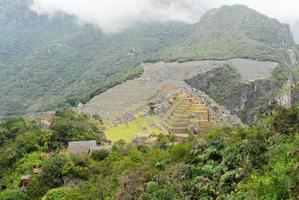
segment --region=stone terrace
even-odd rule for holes
[[[105,120],[114,120],[130,113],[132,113],[145,106],[150,98],[154,97],[158,90],[165,85],[171,85],[185,87],[184,80],[189,79],[198,74],[206,72],[216,67],[222,67],[226,64],[230,64],[236,67],[241,75],[244,79],[248,78],[250,80],[268,78],[271,74],[272,70],[277,67],[277,63],[269,62],[264,62],[242,59],[232,59],[234,60],[220,61],[198,61],[182,63],[163,63],[163,62],[152,64],[143,64],[144,72],[142,76],[133,80],[126,81],[124,83],[112,88],[101,94],[96,96],[80,108],[80,110],[88,114],[98,114]],[[261,73],[256,73],[252,76],[248,77],[248,68],[252,71],[258,71]]]

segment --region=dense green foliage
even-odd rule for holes
[[[43,134],[47,133],[42,133],[43,131],[38,128],[36,124],[27,122],[23,119],[19,118],[14,119],[10,120],[1,125],[0,130],[1,128],[0,155],[0,173],[3,174],[4,170],[10,167],[15,163],[18,158],[22,158],[25,155],[31,153],[39,149],[39,143],[42,143]]]
[[[29,200],[28,196],[24,193],[20,191],[16,190],[7,190],[5,191],[0,193],[0,199],[3,200]]]
[[[80,115],[70,110],[56,112],[53,122],[53,127],[49,130],[43,130],[34,122],[29,122],[21,118],[14,118],[0,125],[0,188],[6,188],[8,185],[13,186],[18,186],[20,182],[20,176],[29,174],[32,174],[32,170],[33,166],[43,166],[43,172],[50,172],[48,173],[42,174],[41,179],[47,185],[54,186],[62,181],[59,177],[62,177],[57,169],[65,162],[65,159],[60,157],[50,156],[52,151],[54,152],[64,147],[68,141],[89,140],[96,140],[99,144],[103,138],[103,133],[101,129],[101,124],[97,120],[91,119],[84,115]],[[78,171],[71,172],[66,169],[65,173],[79,174],[80,177],[84,177],[87,175],[82,171],[81,175]],[[54,176],[53,181],[48,183],[47,176]],[[50,158],[48,156],[52,157],[48,162],[44,162]]]
[[[16,157],[9,167],[3,166],[2,180],[9,180],[12,176],[15,181],[31,165],[41,166],[41,174],[32,174],[29,186],[26,191],[15,189],[16,183],[7,181],[0,194],[0,199],[26,199],[63,200],[126,199],[164,200],[183,199],[296,199],[299,184],[298,151],[299,140],[298,133],[298,119],[299,107],[294,107],[290,109],[278,109],[268,113],[265,119],[250,127],[230,127],[222,128],[197,136],[190,136],[186,142],[176,143],[172,136],[160,136],[153,146],[134,146],[121,141],[114,143],[112,151],[100,151],[95,153],[90,157],[67,155],[60,151],[54,152],[46,148],[35,150],[28,147],[21,157]],[[1,125],[2,129],[7,130],[1,132],[1,137],[6,138],[8,134],[17,137],[31,130],[40,130],[33,124],[20,119],[15,119]],[[70,118],[70,113],[66,112],[57,115],[61,118]],[[77,132],[84,135],[84,129]],[[10,142],[5,139],[3,144]]]
[[[193,86],[204,92],[212,98],[218,102],[223,104],[224,100],[228,97],[229,97],[232,92],[238,88],[241,83],[241,77],[236,69],[230,66],[226,66],[226,67],[214,69],[204,74],[202,74],[198,75],[198,76],[186,81],[188,84]]]
[[[96,140],[99,144],[104,137],[103,131],[99,129],[99,124],[101,123],[95,123],[89,119],[90,118],[85,115],[80,115],[73,111],[69,110],[65,110],[61,111],[57,111],[56,113],[56,117],[53,122],[52,125],[52,129],[54,132],[51,144],[55,146],[57,146],[56,142],[59,145],[66,145],[68,141],[92,140]]]
[[[91,155],[90,155],[93,160],[101,161],[108,157],[109,155],[109,151],[105,150],[102,150],[98,151],[93,151]]]
[[[214,10],[205,15],[199,23],[194,25],[189,25],[177,23],[145,24],[138,24],[133,28],[117,34],[108,35],[104,34],[96,27],[89,25],[78,26],[73,17],[61,15],[50,18],[43,15],[38,15],[29,9],[31,0],[0,0],[0,83],[0,118],[23,113],[43,111],[67,105],[75,105],[79,102],[85,102],[94,96],[126,80],[131,79],[141,74],[143,70],[139,66],[141,62],[170,61],[179,61],[213,59],[226,59],[238,57],[265,60],[275,60],[281,62],[286,59],[284,51],[280,47],[285,47],[293,44],[293,40],[289,31],[289,27],[245,7],[240,6],[224,7],[218,10]]]
[[[70,110],[63,110],[56,112],[51,127],[47,130],[40,128],[37,123],[20,118],[13,118],[0,124],[0,200],[67,200],[128,199],[162,200],[185,199],[297,199],[299,180],[298,174],[299,118],[299,107],[288,109],[278,109],[263,113],[264,119],[249,127],[227,127],[197,136],[190,136],[186,142],[176,143],[173,136],[160,136],[154,146],[134,146],[123,141],[115,142],[111,151],[94,151],[90,157],[65,154],[65,148],[68,141],[95,140],[99,143],[104,139],[100,117],[91,118]],[[213,59],[228,59],[236,57],[279,61],[283,66],[289,62],[284,49],[294,45],[288,26],[255,12],[243,6],[224,7],[208,12],[197,25],[188,25],[176,23],[150,24],[140,24],[133,28],[117,34],[105,35],[95,27],[88,25],[78,26],[70,16],[58,16],[51,18],[38,15],[29,10],[30,0],[0,0],[0,93],[0,118],[20,113],[48,110],[58,106],[75,105],[79,102],[85,102],[95,95],[117,84],[140,75],[143,71],[138,65],[144,61],[153,62],[162,60],[169,61],[179,61]],[[228,67],[215,70],[206,83],[206,92],[214,98],[223,102],[235,96],[240,96],[240,77],[235,70]],[[26,190],[20,188],[20,178],[24,175],[30,175],[30,184]],[[39,173],[33,173],[33,167],[38,167]],[[270,81],[262,85],[266,90]],[[243,84],[249,90],[253,85]],[[252,98],[258,104],[258,98]],[[282,80],[287,76],[283,75]]]
[[[46,110],[68,104],[75,105],[79,102],[85,102],[95,95],[124,81],[135,77],[141,74],[143,70],[138,66],[147,55],[160,49],[188,33],[190,29],[188,25],[178,23],[138,25],[134,28],[117,34],[105,35],[97,28],[90,25],[79,26],[71,16],[58,16],[51,18],[47,16],[40,16],[29,10],[30,0],[0,0],[0,24],[1,28],[0,37],[0,79],[1,83],[0,90],[1,94],[0,103],[0,116],[8,116],[16,113],[20,113]]]
[[[285,48],[295,45],[294,40],[289,25],[281,24],[278,20],[269,18],[243,5],[235,5],[233,6],[224,6],[218,9],[214,9],[205,14],[195,26],[195,31],[179,43],[169,48],[162,49],[158,54],[161,59],[170,60],[178,60],[182,61],[191,60],[196,60],[215,59],[217,60],[235,58],[250,58],[260,60],[270,60],[280,62],[289,61],[284,50],[280,48]]]

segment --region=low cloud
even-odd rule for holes
[[[32,10],[33,10],[40,14],[47,14],[51,16],[61,12],[64,13],[75,16],[81,22],[94,24],[101,28],[106,33],[113,33],[128,28],[138,22],[142,22],[157,21],[162,22],[171,21],[175,21],[187,23],[195,23],[199,20],[203,13],[212,8],[219,7],[223,5],[244,4],[271,17],[276,18],[285,23],[290,23],[295,30],[295,22],[299,20],[299,12],[297,12],[297,8],[299,8],[299,0],[33,0]]]
[[[299,20],[298,20],[294,23],[293,28],[294,36],[297,43],[299,43]]]
[[[184,1],[176,0],[33,0],[33,6],[30,8],[40,14],[47,14],[51,16],[62,12],[77,17],[79,21],[94,24],[98,26],[106,33],[112,33],[117,32],[129,27],[138,22],[142,22],[157,21],[162,22],[171,21],[175,21],[187,23],[196,23],[200,17],[208,8],[199,0],[182,0]]]

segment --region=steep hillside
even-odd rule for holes
[[[294,37],[297,44],[299,43],[299,20],[297,20],[294,25],[293,32],[294,30]]]
[[[252,124],[256,118],[258,113],[261,108],[268,106],[273,98],[276,89],[270,80],[262,79],[251,79],[251,81],[247,81],[242,78],[240,73],[233,66],[227,65],[226,67],[214,69],[204,74],[201,74],[190,79],[186,81],[191,87],[204,91],[208,95],[221,105],[225,106],[232,113],[236,115],[241,119],[243,123],[248,124]],[[259,72],[258,68],[254,68],[258,70]],[[243,73],[246,75],[248,73]]]
[[[286,59],[284,51],[280,48],[287,48],[295,44],[289,25],[285,24],[281,24],[278,20],[272,19],[253,10],[243,5],[237,5],[233,6],[224,6],[218,9],[214,9],[205,14],[195,26],[195,31],[176,46],[170,48],[166,48],[160,52],[161,58],[169,60],[183,60],[222,59],[226,59],[238,57],[241,58],[249,58],[261,60],[269,60],[281,62]]]
[[[78,26],[72,17],[63,15],[52,18],[45,16],[38,16],[29,9],[30,2],[22,0],[0,0],[0,24],[1,28],[0,37],[0,110],[0,116],[5,116],[22,113],[46,110],[69,103],[73,105],[79,102],[86,101],[92,96],[123,81],[136,76],[143,71],[137,67],[146,55],[161,48],[176,40],[187,33],[189,29],[187,25],[175,23],[138,25],[134,29],[125,31],[119,34],[105,35],[97,28],[87,25]]]
[[[299,109],[295,107],[291,109],[268,110],[272,114],[250,127],[230,127],[220,128],[210,132],[190,136],[186,142],[175,142],[175,136],[160,135],[155,143],[149,146],[142,143],[138,145],[128,144],[122,141],[115,142],[110,150],[103,150],[93,151],[89,157],[83,149],[82,154],[68,154],[65,148],[66,142],[88,139],[93,139],[102,142],[97,133],[102,131],[99,121],[68,111],[56,113],[53,126],[48,130],[40,129],[36,123],[26,121],[19,118],[10,120],[0,125],[0,200],[100,200],[104,199],[119,200],[165,200],[208,199],[272,199],[298,199],[299,183],[298,153],[299,137]],[[21,176],[29,177],[25,183],[23,180],[20,188]]]
[[[180,87],[184,88],[187,86],[184,80],[199,76],[203,76],[211,70],[218,67],[221,72],[221,68],[230,65],[239,73],[243,81],[248,81],[260,79],[266,79],[270,78],[273,71],[278,65],[278,63],[257,61],[245,59],[231,59],[233,60],[215,61],[208,60],[206,61],[199,61],[180,63],[175,62],[169,63],[158,63],[145,65],[143,74],[138,78],[124,82],[124,83],[110,89],[101,94],[97,95],[81,108],[84,112],[92,115],[96,114],[100,115],[103,119],[112,120],[126,116],[125,114],[132,112],[144,107],[156,94],[166,86]],[[213,85],[213,90],[206,93],[216,100],[228,91],[234,84],[227,85],[225,89],[221,86],[224,86],[227,78],[221,74],[217,77],[221,80],[218,81],[219,85]],[[240,83],[237,76],[232,78],[238,79],[234,83],[238,85]],[[206,88],[197,88],[201,90]],[[232,103],[235,99],[231,99]],[[191,86],[197,87],[191,84]],[[203,86],[205,84],[199,84]]]
[[[283,48],[293,45],[293,38],[289,30],[289,26],[280,23],[243,6],[227,6],[211,11],[204,16],[198,24],[192,25],[177,23],[155,23],[139,24],[132,28],[117,34],[108,35],[104,34],[96,27],[89,25],[78,25],[73,17],[62,14],[51,18],[43,15],[38,15],[29,9],[31,0],[0,0],[0,24],[1,28],[0,37],[0,118],[30,112],[37,112],[86,102],[96,95],[118,84],[142,74],[143,70],[138,66],[143,62],[152,62],[164,60],[169,61],[183,61],[213,59],[217,60],[241,57],[263,60],[274,60],[280,62],[287,60]]]

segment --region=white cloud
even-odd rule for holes
[[[199,20],[200,15],[208,8],[202,8],[200,2],[195,0],[174,1],[156,0],[34,0],[31,8],[39,14],[46,14],[53,15],[58,12],[62,12],[67,14],[76,16],[81,21],[94,24],[100,27],[106,33],[116,32],[126,28],[137,22],[158,21],[176,21],[188,23],[194,23]]]
[[[105,33],[111,33],[119,31],[129,27],[137,22],[158,21],[176,21],[188,23],[194,23],[198,21],[204,12],[212,8],[219,7],[223,5],[240,4],[245,4],[254,9],[271,17],[278,18],[280,21],[292,24],[299,19],[299,13],[296,8],[299,8],[299,0],[33,0],[32,9],[41,14],[46,14],[53,15],[58,12],[62,12],[67,14],[76,16],[80,21],[94,24],[100,27]]]

